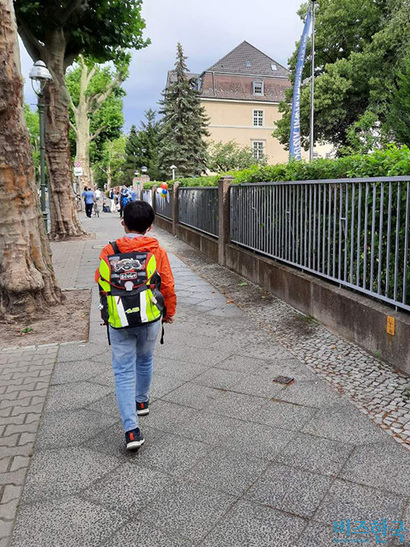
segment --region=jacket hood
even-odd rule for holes
[[[159,243],[157,239],[150,237],[141,237],[131,238],[124,236],[124,237],[117,239],[116,242],[120,251],[124,253],[130,252],[138,250],[151,252],[155,253],[159,247]]]

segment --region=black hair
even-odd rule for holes
[[[124,223],[128,230],[140,233],[144,233],[153,223],[155,216],[154,211],[150,204],[144,201],[132,201],[127,204],[124,209]]]

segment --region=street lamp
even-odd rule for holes
[[[142,174],[145,175],[147,173],[148,169],[146,166],[142,166],[141,169]]]
[[[175,164],[171,165],[170,169],[172,170],[172,180],[175,180],[175,170],[178,168],[174,165]]]
[[[52,77],[45,64],[43,61],[40,60],[35,63],[30,71],[29,76],[31,80],[33,90],[38,98],[38,107],[40,127],[40,191],[41,209],[46,231],[47,232],[48,215],[47,214],[46,200],[45,163],[44,114],[45,105],[43,92],[48,82],[52,81]]]

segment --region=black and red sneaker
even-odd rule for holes
[[[145,402],[136,402],[136,405],[137,415],[140,416],[148,415],[149,413],[149,402],[147,401]]]
[[[134,450],[139,448],[144,444],[145,440],[139,428],[136,428],[136,429],[129,431],[125,433],[126,445],[127,450]]]

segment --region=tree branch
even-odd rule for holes
[[[89,137],[89,142],[90,142],[96,138],[107,126],[105,125],[106,126],[102,126],[96,130],[94,134]]]
[[[93,114],[99,110],[106,99],[111,95],[113,91],[116,86],[121,84],[124,80],[123,73],[121,72],[117,72],[116,76],[110,83],[104,92],[98,94],[94,96],[92,101],[92,105],[90,109],[90,113],[94,113]]]
[[[70,121],[69,120],[69,124],[71,128],[72,128],[76,135],[77,137],[78,133],[76,126]]]
[[[40,42],[34,35],[27,24],[25,20],[20,16],[18,18],[18,30],[21,38],[31,58],[35,61],[39,60],[43,57],[45,48]]]
[[[85,7],[87,7],[86,6],[88,2],[87,0],[72,0],[68,5],[66,9],[62,12],[62,14],[59,18],[60,23],[62,24],[66,23],[69,17],[76,11],[80,11],[80,8]]]

